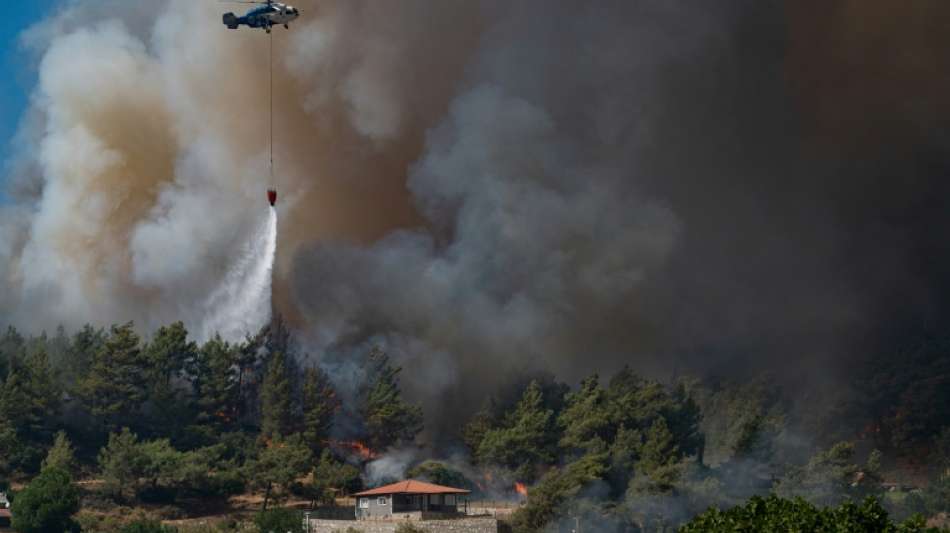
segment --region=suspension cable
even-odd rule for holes
[[[273,156],[274,138],[274,129],[273,124],[274,120],[273,103],[273,32],[268,32],[270,47],[269,55],[270,85],[269,89],[270,107],[270,114],[269,118],[270,122],[269,126],[270,130],[270,186],[277,188],[274,179],[274,160]]]

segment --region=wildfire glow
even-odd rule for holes
[[[353,453],[358,456],[363,460],[369,461],[378,458],[381,454],[365,445],[364,443],[357,441],[336,441],[332,444],[340,448],[343,448]]]
[[[524,497],[528,497],[528,490],[525,484],[524,484],[520,482],[515,482],[514,489],[518,494]]]

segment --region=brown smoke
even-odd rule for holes
[[[274,33],[275,182],[281,194],[275,301],[315,356],[364,352],[378,342],[411,370],[402,379],[435,416],[476,408],[486,388],[523,371],[550,371],[566,379],[627,364],[664,377],[681,367],[729,374],[766,368],[824,376],[849,354],[859,354],[885,330],[897,334],[915,323],[939,328],[950,316],[950,249],[937,228],[947,227],[946,72],[936,66],[947,47],[942,2],[824,2],[653,0],[553,1],[299,1],[302,19]],[[261,31],[228,31],[220,22],[222,4],[189,0],[134,2],[77,0],[29,39],[40,62],[40,79],[13,177],[16,202],[0,209],[0,310],[27,329],[135,320],[146,330],[182,318],[193,328],[203,320],[202,305],[267,207],[269,37]]]
[[[220,22],[220,6],[202,2],[175,1],[156,5],[114,3],[109,18],[96,3],[76,2],[49,25],[57,29],[31,45],[41,50],[40,80],[34,105],[46,119],[28,135],[42,150],[19,155],[32,163],[18,180],[43,183],[39,196],[28,199],[37,208],[25,247],[12,251],[10,307],[23,309],[27,294],[48,294],[21,314],[42,325],[135,319],[149,329],[183,312],[192,323],[202,317],[188,313],[221,275],[246,229],[265,206],[263,192],[268,186],[269,37],[261,31],[228,31]],[[289,259],[300,245],[325,238],[368,243],[394,228],[420,224],[405,187],[407,169],[421,150],[424,132],[443,113],[479,31],[479,12],[465,2],[378,4],[302,2],[298,6],[306,15],[289,33],[280,28],[273,33],[276,184],[282,194],[279,271],[285,277]],[[278,292],[281,311],[293,315],[287,296]],[[151,18],[137,33],[127,23]]]

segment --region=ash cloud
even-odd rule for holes
[[[476,409],[486,391],[516,374],[547,370],[566,380],[628,364],[655,377],[690,370],[725,374],[771,368],[794,378],[834,377],[878,343],[915,327],[940,328],[946,321],[948,249],[939,229],[946,225],[946,108],[947,75],[911,59],[946,50],[946,37],[926,20],[939,20],[949,8],[913,1],[899,16],[880,18],[885,1],[825,3],[657,1],[382,2],[297,1],[304,17],[288,31],[274,33],[276,174],[282,197],[274,304],[296,329],[311,354],[348,353],[378,341],[406,368],[402,383],[425,407],[433,428],[450,428],[459,414]],[[267,36],[261,32],[230,32],[221,25],[219,4],[176,0],[162,3],[72,2],[25,45],[38,57],[39,81],[13,169],[14,204],[0,207],[0,310],[26,330],[134,319],[146,329],[180,318],[199,331],[206,301],[267,205]],[[905,46],[909,54],[868,54],[881,42]],[[894,72],[908,83],[881,80],[880,72]]]

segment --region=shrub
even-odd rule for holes
[[[51,467],[41,472],[23,491],[18,494],[12,505],[13,529],[22,533],[37,533],[78,531],[78,524],[71,518],[79,509],[79,490],[72,485],[72,480],[67,472],[59,468]]]
[[[282,508],[276,508],[260,512],[255,517],[254,522],[261,533],[274,533],[297,532],[302,531],[303,517],[301,513],[290,509]]]
[[[784,499],[773,494],[765,498],[755,496],[744,504],[724,511],[713,508],[696,517],[680,529],[680,533],[755,531],[840,531],[878,533],[910,533],[928,531],[919,515],[901,524],[897,524],[890,520],[887,512],[876,498],[869,497],[859,504],[847,501],[836,507],[820,508],[800,498]]]

